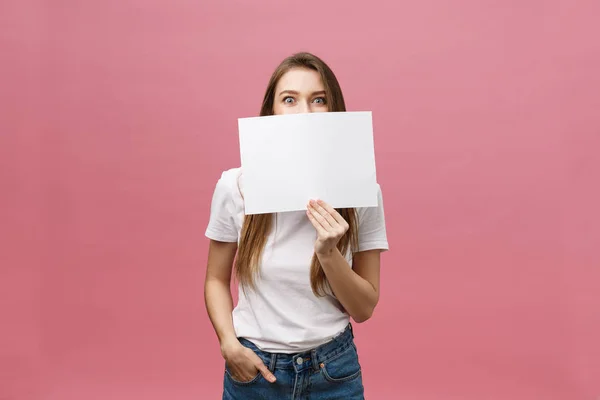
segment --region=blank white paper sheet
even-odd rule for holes
[[[336,208],[367,207],[377,206],[377,185],[372,120],[372,112],[326,112],[243,118],[238,119],[241,163],[244,185],[245,214],[249,215],[267,213],[305,210],[309,199],[321,199]]]

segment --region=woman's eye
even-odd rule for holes
[[[291,104],[295,101],[294,100],[293,98],[288,96],[283,99],[283,102],[287,104]]]
[[[319,97],[314,99],[314,102],[320,104],[325,104],[326,102],[325,98],[321,97]]]

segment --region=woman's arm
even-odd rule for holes
[[[380,250],[361,251],[354,254],[353,259],[353,269],[337,248],[337,244],[349,228],[348,224],[334,208],[322,201],[311,201],[308,205],[307,215],[317,232],[317,240],[315,244],[315,252],[321,264],[332,290],[340,302],[353,319],[359,323],[366,321],[371,317],[379,299]]]
[[[214,240],[210,240],[207,268],[204,293],[206,306],[209,317],[219,340],[222,354],[228,365],[233,376],[240,381],[252,381],[258,370],[269,382],[274,382],[276,379],[259,357],[250,349],[245,347],[239,342],[234,329],[232,317],[233,303],[230,287],[234,258],[237,250],[237,243],[218,242]]]
[[[233,304],[230,287],[232,273],[233,263],[237,249],[237,243],[218,242],[210,239],[206,277],[204,291],[206,308],[210,319],[220,343],[222,352],[227,345],[238,341],[234,330],[232,318]]]
[[[353,268],[351,268],[346,260],[337,248],[328,253],[317,255],[334,294],[350,315],[358,323],[362,323],[371,317],[379,300],[380,253],[379,249],[354,253]]]

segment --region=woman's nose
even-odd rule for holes
[[[309,113],[313,111],[308,103],[303,101],[304,102],[300,102],[299,107],[299,112],[302,113]]]

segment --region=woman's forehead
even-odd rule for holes
[[[324,87],[318,72],[310,69],[302,68],[295,68],[286,72],[280,79],[276,88],[278,94],[282,91],[309,92],[323,91]]]

